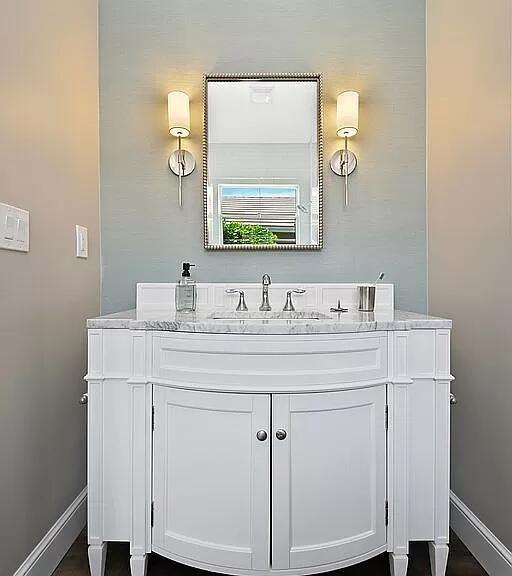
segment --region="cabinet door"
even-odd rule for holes
[[[153,549],[176,559],[189,559],[220,567],[251,569],[265,569],[269,567],[270,451],[270,397],[265,395],[211,393],[191,391],[155,386],[154,396],[155,418],[154,443],[154,514]],[[256,435],[262,429],[269,435],[265,441],[258,440]]]
[[[329,393],[273,395],[273,498],[273,543],[272,566],[277,569],[310,567],[344,561],[370,552],[386,545],[385,506],[386,478],[385,472],[386,444],[385,415],[386,393],[385,386]]]

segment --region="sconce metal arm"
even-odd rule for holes
[[[178,135],[178,149],[173,152],[169,158],[169,167],[172,172],[178,176],[178,204],[181,209],[183,203],[182,190],[182,179],[192,173],[195,167],[195,159],[189,151],[183,149],[182,144],[182,137]]]
[[[354,153],[348,149],[348,137],[344,136],[344,148],[335,152],[331,159],[330,164],[331,169],[336,175],[344,177],[344,204],[346,208],[349,203],[348,181],[348,177],[355,169],[357,165],[357,159]]]

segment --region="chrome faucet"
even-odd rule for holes
[[[239,294],[239,300],[236,309],[237,312],[247,312],[248,308],[245,301],[245,292],[241,290],[235,289],[227,289],[224,291],[228,294]]]
[[[303,294],[307,291],[304,289],[293,289],[295,290],[290,290],[286,292],[286,302],[283,308],[283,311],[289,312],[293,312],[295,311],[295,307],[292,298],[292,294]]]
[[[259,308],[260,311],[271,311],[271,306],[269,302],[268,293],[268,288],[271,284],[271,277],[267,274],[262,275],[262,302]]]

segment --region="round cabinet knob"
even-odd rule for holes
[[[454,393],[450,393],[450,404],[453,405],[457,404],[458,401],[456,395]]]
[[[258,440],[263,442],[264,441],[267,439],[267,432],[264,430],[259,430],[256,434],[256,436]]]
[[[287,436],[287,435],[286,431],[282,429],[278,429],[276,432],[276,438],[279,440],[284,440]]]
[[[84,393],[81,397],[79,401],[80,404],[84,405],[88,403],[88,393]]]

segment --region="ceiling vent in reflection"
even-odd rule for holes
[[[261,83],[256,85],[251,85],[250,90],[250,99],[251,103],[258,104],[273,104],[273,97],[274,85],[270,84],[262,85]]]

